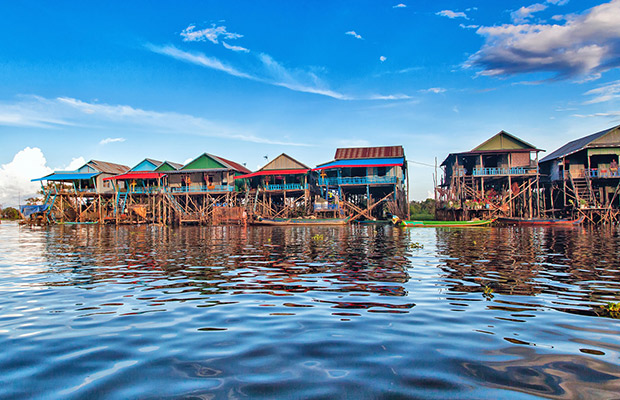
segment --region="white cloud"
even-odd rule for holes
[[[209,57],[201,53],[192,53],[181,50],[171,45],[165,46],[158,46],[149,44],[145,46],[150,50],[156,53],[169,56],[176,59],[198,65],[212,69],[221,71],[234,76],[255,80],[259,80],[258,78],[240,71],[222,62],[218,59],[214,57]]]
[[[190,25],[180,33],[183,38],[183,41],[190,42],[203,41],[207,40],[215,44],[219,43],[218,38],[221,36],[227,39],[235,39],[243,37],[243,35],[235,33],[227,32],[227,31],[225,26],[216,26],[214,23],[210,28],[208,28],[197,30],[195,25]]]
[[[568,0],[546,0],[546,4],[547,3],[560,6],[567,4],[570,1]]]
[[[420,92],[425,93],[431,93],[438,94],[443,93],[447,91],[445,88],[433,87],[432,88],[420,90]]]
[[[237,52],[241,52],[248,53],[250,50],[246,48],[239,46],[229,45],[228,43],[224,42],[222,42],[223,47],[224,47],[227,49]]]
[[[380,56],[379,58],[381,62],[383,62],[387,60],[388,59],[384,56]]]
[[[127,139],[123,138],[119,137],[120,138],[108,138],[104,139],[99,142],[100,145],[105,145],[110,143],[123,142]]]
[[[593,118],[600,117],[616,119],[620,116],[620,111],[613,111],[611,112],[602,112],[591,114],[584,115],[582,114],[573,114],[574,117],[583,118]]]
[[[479,25],[471,25],[459,24],[460,27],[464,29],[475,29],[479,28]]]
[[[407,6],[406,4],[400,3],[398,4],[393,6],[393,8],[406,8]]]
[[[513,22],[518,23],[524,23],[532,17],[534,13],[545,10],[548,7],[545,5],[540,3],[536,3],[527,7],[523,7],[511,13],[511,18]]]
[[[462,18],[469,19],[465,13],[463,12],[457,12],[450,10],[444,10],[437,12],[436,15],[447,17],[451,19],[458,18]]]
[[[615,16],[620,15],[620,0],[613,0],[589,10],[582,15],[568,19],[564,25],[554,24],[507,24],[499,26],[478,28],[477,33],[486,38],[486,43],[477,53],[470,57],[465,66],[481,68],[481,75],[492,76],[539,72],[548,72],[555,73],[557,79],[584,76],[595,79],[603,72],[620,66],[620,27]]]
[[[585,102],[584,104],[594,104],[609,101],[620,97],[620,80],[609,83],[609,84],[587,91],[584,95],[594,96],[594,98],[590,100]]]
[[[51,115],[82,127],[96,129],[103,127],[110,130],[135,130],[163,134],[184,134],[228,139],[254,143],[276,144],[296,146],[310,146],[305,143],[289,142],[281,140],[259,137],[246,132],[241,133],[237,129],[221,123],[216,123],[207,119],[190,115],[173,112],[163,112],[139,109],[128,105],[113,105],[85,102],[77,99],[64,97],[53,99],[47,99],[39,97],[33,97],[26,101],[4,106],[0,103],[0,115],[5,107],[9,107],[35,121],[49,119]],[[42,126],[49,129],[54,127]]]
[[[72,158],[72,161],[66,166],[60,168],[56,168],[56,170],[61,170],[72,171],[76,170],[86,164],[86,160],[82,157],[81,156],[76,158]]]
[[[0,203],[5,207],[18,205],[18,198],[21,198],[22,204],[26,198],[36,197],[40,186],[40,182],[31,182],[31,180],[47,175],[54,171],[46,165],[46,160],[41,149],[35,148],[27,147],[15,154],[12,161],[0,167],[0,199]]]
[[[361,35],[358,34],[354,31],[349,31],[344,33],[346,34],[344,35],[349,35],[354,37],[358,39],[363,39]]]

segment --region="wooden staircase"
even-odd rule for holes
[[[574,192],[576,197],[578,201],[584,201],[588,208],[596,206],[597,201],[593,194],[590,181],[586,177],[580,178],[573,178],[571,175],[571,180]]]

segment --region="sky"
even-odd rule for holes
[[[313,1],[137,1],[73,2],[61,1],[0,2],[0,50],[0,205],[11,206],[35,193],[39,184],[29,182],[54,170],[72,170],[93,158],[133,166],[146,157],[183,163],[207,152],[244,164],[254,171],[283,152],[311,167],[332,160],[338,147],[403,145],[408,162],[411,200],[432,197],[435,159],[440,164],[450,152],[469,151],[502,129],[550,153],[566,142],[620,124],[620,1],[562,0],[519,1],[506,0]]]

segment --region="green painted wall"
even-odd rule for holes
[[[159,167],[154,170],[158,172],[162,171],[164,172],[167,171],[174,171],[175,169],[167,163],[164,163],[159,166]]]
[[[205,154],[200,156],[200,157],[181,168],[181,170],[204,169],[222,168],[226,168],[226,167],[213,159],[209,157]]]

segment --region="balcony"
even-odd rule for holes
[[[595,168],[591,169],[584,169],[584,176],[591,178],[620,178],[620,173],[617,168],[613,170],[609,168]]]
[[[473,172],[473,176],[490,176],[513,175],[521,175],[532,174],[536,173],[536,169],[527,167],[513,167],[511,168],[474,168]]]
[[[291,184],[274,184],[266,185],[265,187],[267,191],[276,191],[295,190],[302,190],[306,189],[306,185],[293,183]]]
[[[380,184],[395,184],[398,182],[398,178],[395,176],[367,176],[365,177],[343,177],[323,178],[319,178],[318,185],[336,186],[345,185],[357,185]]]
[[[209,193],[226,192],[230,192],[234,191],[234,186],[226,185],[199,185],[201,186],[195,185],[197,186],[193,186],[171,187],[167,188],[170,193]]]

